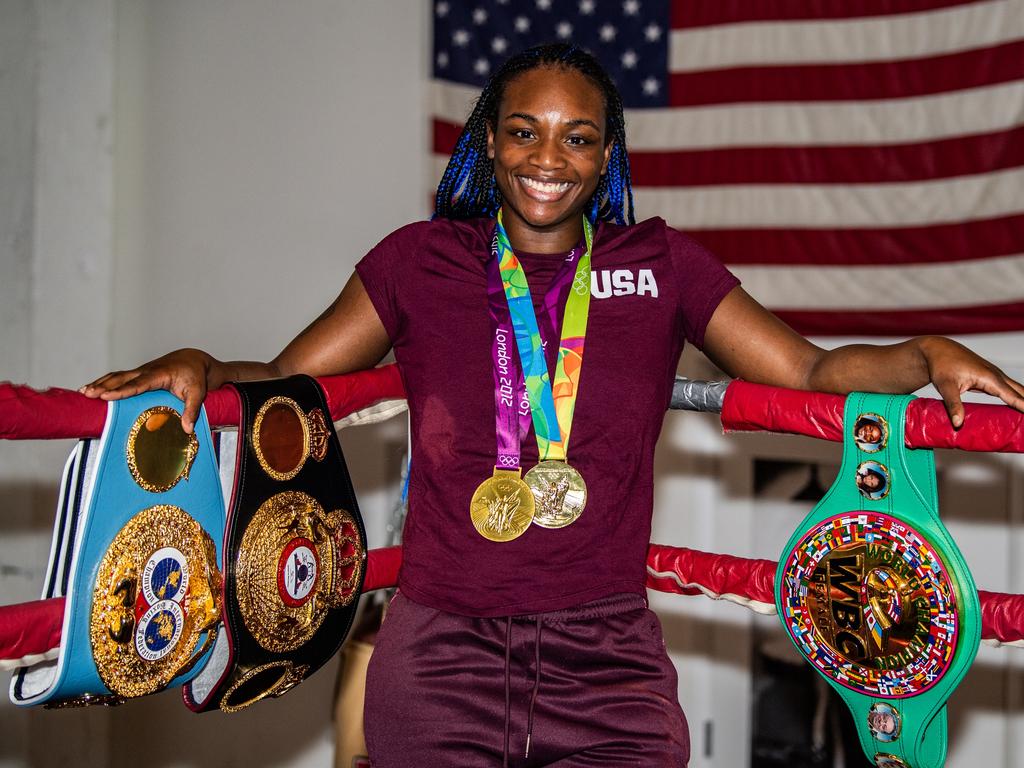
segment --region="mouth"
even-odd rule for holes
[[[521,175],[516,177],[518,182],[522,185],[529,197],[540,202],[553,202],[560,199],[574,186],[574,182],[562,181],[547,181]]]

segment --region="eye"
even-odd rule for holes
[[[567,138],[567,142],[571,145],[577,146],[581,146],[586,145],[592,143],[589,139],[583,136],[579,135],[572,135]]]
[[[530,129],[526,128],[521,128],[517,129],[510,130],[510,135],[516,138],[526,140],[534,138],[534,134]]]

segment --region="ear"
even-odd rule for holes
[[[493,160],[495,155],[494,138],[494,132],[493,128],[489,122],[486,123],[487,147],[487,155],[489,159]]]
[[[600,175],[603,176],[606,174],[612,151],[615,141],[611,141],[605,146],[603,160]]]

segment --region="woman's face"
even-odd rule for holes
[[[606,170],[611,147],[605,144],[605,112],[602,93],[590,80],[574,70],[548,67],[540,67],[519,75],[507,84],[498,112],[497,124],[488,131],[488,154],[493,161],[497,185],[502,195],[506,228],[524,225],[534,230],[554,230],[566,224],[578,229],[578,219],[597,187],[600,177]]]
[[[882,435],[880,427],[876,424],[868,422],[861,425],[858,429],[857,439],[863,442],[872,444],[881,442]]]
[[[882,480],[876,473],[867,473],[861,476],[861,485],[866,489],[873,492],[879,490],[882,485]]]
[[[896,728],[896,723],[894,717],[888,713],[872,712],[868,718],[870,727],[875,730],[883,734],[891,734],[895,732]]]

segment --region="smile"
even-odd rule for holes
[[[548,200],[558,198],[566,192],[573,186],[572,182],[551,182],[543,181],[523,176],[517,176],[518,180],[529,190],[537,194],[530,196],[535,197],[540,196]]]

